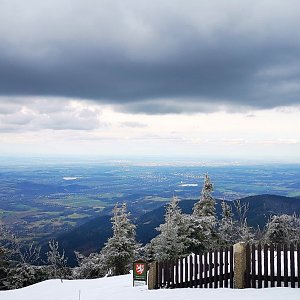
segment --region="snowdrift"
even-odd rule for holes
[[[283,299],[296,300],[300,300],[300,289],[282,288],[254,289],[235,290],[231,289],[174,289],[148,290],[146,286],[142,286],[132,287],[132,275],[125,275],[113,277],[88,280],[48,280],[22,289],[7,291],[0,291],[0,299],[3,300],[121,300],[173,300],[197,300],[201,299],[212,300],[232,300],[236,299],[249,300],[257,299],[268,300],[279,300]]]

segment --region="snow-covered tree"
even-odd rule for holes
[[[32,243],[29,245],[24,245],[17,236],[10,231],[7,227],[0,223],[0,289],[7,289],[20,288],[47,279],[47,274],[42,267],[34,265],[40,260],[40,247]]]
[[[0,224],[0,245],[2,256],[1,256],[3,260],[10,263],[10,265],[14,265],[20,261],[21,259],[19,256],[21,252],[20,249],[21,248],[20,243],[16,235],[11,232],[10,229],[5,226],[1,223]]]
[[[44,280],[48,279],[49,270],[47,270],[47,267],[34,265],[36,263],[40,260],[40,247],[33,244],[33,243],[28,246],[27,245],[22,247],[16,238],[14,245],[15,247],[12,253],[13,260],[11,262],[9,259],[9,267],[7,270],[6,278],[2,281],[4,286],[8,289],[12,289],[21,288]]]
[[[46,253],[48,265],[51,267],[51,271],[49,275],[50,278],[64,278],[67,274],[67,260],[68,260],[65,255],[64,250],[60,254],[59,248],[59,244],[57,241],[51,240],[53,241],[49,241],[49,246],[50,250]]]
[[[7,249],[3,249],[5,248],[0,246],[0,290],[4,288],[3,280],[7,277],[8,269],[8,264],[5,258],[6,250]]]
[[[216,223],[216,216],[215,201],[211,194],[213,190],[213,185],[208,174],[205,174],[204,179],[204,184],[201,193],[200,199],[194,206],[193,210],[193,214],[198,217],[211,217]]]
[[[3,281],[5,288],[9,289],[13,289],[25,287],[45,280],[49,279],[49,272],[50,274],[49,266],[37,266],[26,263],[21,263],[16,266],[16,267],[9,269],[9,271],[7,275],[7,279]]]
[[[221,204],[222,210],[222,211],[221,215],[222,217],[219,223],[219,245],[222,246],[229,246],[234,244],[237,238],[237,233],[236,222],[233,215],[232,209],[230,205],[224,201],[223,200]]]
[[[7,232],[4,226],[0,220],[0,289],[4,289],[5,288],[4,281],[6,279],[8,271],[9,271],[9,251],[8,246],[9,244],[7,240]]]
[[[119,208],[118,204],[114,207],[112,221],[113,232],[113,236],[109,238],[105,245],[101,251],[101,253],[103,260],[103,266],[106,271],[108,275],[120,275],[129,273],[136,254],[137,250],[140,245],[136,241],[136,236],[135,225],[130,222],[129,217],[130,215],[127,211],[126,203],[123,203]]]
[[[177,258],[186,253],[188,246],[187,233],[188,235],[189,225],[185,217],[181,212],[181,210],[178,205],[179,201],[177,197],[173,197],[169,203],[166,208],[165,218],[165,222],[156,229],[161,233],[152,240],[149,247],[154,259],[160,261],[172,259]]]
[[[299,241],[300,235],[300,220],[295,215],[291,216],[291,215],[284,214],[279,216],[273,215],[266,225],[265,233],[263,237],[264,241],[271,243],[277,244],[284,243]]]
[[[33,242],[29,244],[25,244],[13,233],[6,227],[0,223],[0,251],[10,262],[15,264],[19,263],[30,264],[37,264],[40,260],[40,255],[41,247]]]
[[[246,216],[249,208],[249,203],[244,203],[242,204],[240,200],[236,200],[235,202],[234,200],[234,206],[236,210],[237,215],[237,219],[238,219],[235,225],[237,232],[236,242],[244,242],[249,243],[253,242],[255,235],[253,231],[253,228],[248,225]]]
[[[78,263],[78,267],[74,268],[72,272],[73,274],[73,278],[80,279],[88,279],[97,278],[105,276],[105,270],[103,266],[104,262],[103,255],[100,253],[92,253],[88,256],[87,257],[83,255],[78,252],[75,252],[76,258]]]
[[[194,251],[196,252],[204,250],[209,250],[214,249],[217,245],[218,236],[216,228],[217,224],[216,208],[215,207],[216,203],[211,193],[213,190],[213,185],[210,180],[208,174],[205,174],[204,180],[204,184],[201,193],[200,200],[195,204],[193,208],[193,212],[190,225],[192,229],[192,236],[196,242]]]

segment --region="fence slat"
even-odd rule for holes
[[[166,285],[166,262],[163,262],[162,267],[162,286],[165,287]]]
[[[170,286],[170,261],[167,261],[165,267],[165,285],[168,289]]]
[[[175,284],[176,282],[175,286],[176,288],[180,287],[179,282],[179,266],[180,260],[178,259],[176,259],[175,264]]]
[[[191,254],[189,257],[189,272],[190,270],[189,275],[190,273],[189,278],[189,287],[192,288],[193,286],[194,281],[193,279],[193,275],[194,271],[193,273],[194,266],[193,261],[193,257]]]
[[[180,287],[183,288],[184,287],[183,282],[183,273],[184,275],[183,270],[183,259],[181,256],[180,261]]]
[[[290,245],[290,271],[291,287],[294,288],[295,288],[295,252],[294,245],[292,242]]]
[[[225,251],[225,255],[224,259],[225,259],[224,265],[225,263],[224,268],[224,287],[227,288],[228,286],[228,281],[229,277],[228,274],[229,270],[228,267],[229,263],[228,256],[229,249],[226,247],[224,251]]]
[[[172,285],[173,278],[172,280],[173,274],[174,272],[172,266],[173,268],[173,264],[172,260],[169,260],[168,269],[168,287],[170,288],[174,287]]]
[[[162,263],[162,274],[161,272],[162,280],[162,287],[166,286],[165,285],[165,277],[166,279],[165,274],[165,263]]]
[[[204,276],[203,274],[204,284],[204,288],[207,288],[208,286],[208,261],[207,256],[208,258],[208,254],[207,252],[203,254],[204,256],[203,268],[203,272]]]
[[[169,269],[170,275],[170,279],[169,277],[170,282],[169,286],[171,287],[169,288],[175,288],[175,274],[174,270],[175,264],[175,260],[171,260],[170,263]]]
[[[281,287],[281,246],[279,243],[277,246],[277,287]]]
[[[219,280],[218,273],[218,269],[219,265],[218,260],[218,252],[216,249],[213,254],[213,261],[211,265],[212,268],[213,266],[213,270],[214,276],[213,275],[214,281],[214,288],[217,288],[218,286],[218,278]]]
[[[222,247],[219,252],[219,287],[222,288],[223,288],[223,274],[224,270],[223,255],[224,253]]]
[[[252,244],[251,249],[251,281],[252,285],[251,286],[252,288],[256,288],[256,277],[255,279],[256,275],[256,248],[254,244]]]
[[[209,288],[212,288],[213,286],[213,277],[212,272],[213,274],[212,270],[213,272],[212,256],[212,251],[210,251],[209,254],[209,261],[208,265],[209,271]]]
[[[230,246],[230,260],[229,264],[230,268],[230,288],[233,288],[233,284],[234,272],[234,263],[233,250],[233,246]]]
[[[275,264],[274,259],[274,246],[272,243],[270,246],[270,281],[271,287],[275,287],[274,268]]]
[[[262,257],[261,244],[258,244],[257,249],[257,266],[258,282],[258,288],[262,288]]]
[[[287,244],[284,244],[284,249],[283,247],[284,255],[284,287],[288,287],[288,251]]]
[[[203,280],[204,276],[203,263],[203,255],[202,252],[199,256],[199,287],[202,288],[203,286],[203,282],[204,284]]]
[[[187,289],[188,285],[188,257],[185,257],[184,261],[185,271],[185,278],[184,287],[186,287]]]
[[[198,278],[199,274],[198,261],[199,255],[194,255],[194,287],[197,288],[198,286]]]
[[[267,288],[268,286],[268,268],[269,264],[268,259],[268,246],[269,245],[265,244],[263,249],[264,255],[264,287]]]

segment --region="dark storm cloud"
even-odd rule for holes
[[[22,1],[12,0],[1,3],[0,22],[0,94],[5,95],[23,95],[52,96],[89,99],[97,102],[114,104],[121,110],[134,112],[159,113],[174,113],[204,111],[212,111],[220,108],[238,110],[245,108],[269,108],[288,105],[299,104],[300,84],[300,38],[298,32],[300,25],[298,14],[300,7],[300,1],[211,1],[144,1],[140,0],[118,1],[73,0],[71,5],[69,1]]]

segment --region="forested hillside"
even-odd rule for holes
[[[74,257],[73,250],[81,251],[86,254],[98,250],[102,248],[107,239],[112,233],[111,225],[109,216],[100,216],[76,228],[65,234],[59,236],[58,240],[64,248],[70,258]],[[263,228],[271,215],[290,214],[295,213],[300,216],[300,200],[296,198],[265,194],[248,197],[240,199],[241,205],[250,205],[246,215],[248,224],[256,229],[258,227]],[[133,221],[136,224],[137,240],[143,244],[147,243],[158,234],[156,228],[164,221],[165,205],[154,210],[144,214]],[[196,200],[186,200],[178,202],[183,213],[191,213]],[[216,211],[218,216],[220,216],[221,210],[221,204],[222,200],[216,199]],[[234,203],[228,202],[232,206],[234,214],[236,214]]]

